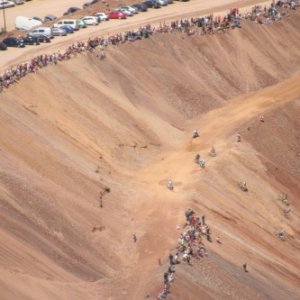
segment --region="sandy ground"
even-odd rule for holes
[[[57,37],[49,44],[43,44],[37,47],[35,46],[27,46],[25,49],[11,48],[7,51],[1,53],[0,60],[0,70],[4,71],[8,66],[22,62],[32,58],[34,56],[39,54],[50,53],[59,49],[65,50],[67,46],[78,40],[87,40],[88,37],[103,36],[132,29],[135,29],[142,25],[149,24],[157,24],[161,21],[176,20],[183,17],[188,17],[200,15],[210,14],[214,12],[221,14],[233,7],[246,7],[247,10],[255,4],[260,3],[269,3],[269,2],[258,0],[235,1],[221,0],[214,1],[194,0],[187,2],[179,2],[175,1],[173,4],[158,10],[151,9],[146,13],[141,13],[131,18],[124,20],[111,20],[108,22],[104,22],[95,27],[91,26],[78,32],[66,37]],[[37,10],[37,14],[48,11],[47,1],[42,1],[40,10]],[[26,8],[26,5],[21,7],[18,7],[21,11],[22,7]]]
[[[170,250],[174,249],[184,221],[184,208],[189,207],[206,216],[207,223],[211,226],[213,243],[205,243],[209,254],[207,258],[193,261],[192,267],[180,263],[176,270],[176,277],[169,300],[232,299],[299,299],[300,202],[299,124],[300,106],[300,25],[298,11],[271,27],[246,22],[241,30],[233,30],[225,34],[200,37],[177,34],[157,35],[149,39],[108,49],[106,60],[100,61],[92,54],[85,54],[30,75],[0,95],[0,265],[0,300],[70,300],[127,300],[154,299],[160,289]],[[286,218],[283,214],[284,205],[279,199],[279,193],[287,193],[292,214]],[[208,165],[204,171],[193,162],[196,153],[200,153]],[[273,235],[280,227],[286,231],[286,241],[281,241]],[[245,179],[250,192],[243,193],[236,184]],[[200,129],[201,138],[193,140],[190,135],[195,127]],[[165,185],[170,177],[174,182],[175,190],[171,193]],[[217,157],[208,157],[211,146],[216,147]],[[241,132],[242,143],[235,143],[236,132]],[[132,243],[132,232],[137,233],[138,243]],[[243,272],[242,265],[248,263],[249,273]],[[217,235],[222,239],[222,246],[215,242]],[[261,114],[265,115],[265,123],[258,122]],[[103,204],[100,208],[100,194]]]

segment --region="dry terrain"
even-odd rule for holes
[[[23,79],[0,96],[0,300],[127,300],[154,299],[161,288],[170,250],[174,249],[183,224],[185,208],[191,207],[205,216],[212,230],[212,243],[207,242],[208,256],[192,262],[192,267],[181,263],[176,270],[176,278],[171,289],[169,300],[229,299],[300,299],[300,201],[300,15],[298,10],[279,23],[267,26],[244,22],[242,29],[211,36],[187,36],[180,33],[156,35],[148,39],[107,49],[106,60],[100,61],[92,54],[83,54],[74,59],[44,69]],[[280,192],[288,195],[291,211],[287,218],[283,213],[284,205],[279,198]],[[206,170],[199,168],[193,161],[196,152],[206,159]],[[241,191],[236,183],[245,179],[250,190],[246,193]],[[279,229],[285,229],[285,242],[273,234]],[[197,139],[191,139],[193,128],[199,128],[201,136]],[[165,186],[170,177],[174,182],[175,189],[171,192]],[[216,147],[217,157],[209,157],[208,153],[212,146]],[[236,143],[235,136],[238,131],[242,137],[242,143]],[[247,261],[249,272],[245,273],[241,267]],[[137,234],[137,243],[132,242],[132,232]],[[258,120],[261,114],[266,118],[264,124]],[[223,244],[215,243],[218,235]]]

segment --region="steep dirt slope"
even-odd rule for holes
[[[136,93],[146,90],[150,92],[152,99],[168,99],[176,109],[181,111],[189,117],[194,116],[224,103],[224,100],[241,93],[249,92],[253,90],[276,83],[299,69],[299,23],[296,16],[292,16],[286,23],[278,23],[268,27],[252,23],[243,25],[243,30],[235,30],[229,34],[221,34],[217,36],[207,36],[203,37],[195,36],[190,37],[176,34],[157,36],[153,39],[134,45],[127,45],[110,53],[110,57],[118,67],[117,74],[107,73],[108,80],[116,80],[115,74],[118,80],[123,79],[121,68],[128,68],[127,78],[128,82],[123,83],[125,79],[120,84],[128,84],[130,80],[135,80],[139,84],[137,78],[145,78],[147,84],[143,84],[144,88],[139,85],[130,89],[129,94],[133,88]],[[144,100],[147,104],[149,99],[141,96],[139,101]],[[135,99],[134,95],[130,94],[129,99]],[[136,50],[133,61],[131,54]],[[159,81],[153,80],[159,77]]]
[[[253,122],[249,124],[249,129],[244,130],[245,136],[253,145],[264,157],[268,157],[268,161],[266,163],[275,176],[284,180],[282,183],[289,186],[290,180],[285,176],[278,176],[280,173],[288,171],[292,175],[298,179],[300,178],[300,147],[299,149],[300,141],[300,120],[295,113],[299,111],[299,98],[291,104],[280,106],[277,110],[273,110],[265,114],[266,121],[269,126],[262,126],[265,124],[261,123]],[[272,162],[276,162],[275,166],[269,163]],[[272,133],[276,131],[276,135]]]
[[[279,114],[284,109],[291,111],[287,119],[292,125],[288,127],[288,131],[298,131],[295,122],[299,113],[299,76],[246,98],[238,98],[220,109],[214,110],[197,120],[197,125],[203,130],[199,142],[188,143],[186,148],[179,150],[166,164],[172,166],[173,160],[187,166],[179,172],[170,167],[168,171],[175,181],[182,183],[177,192],[190,205],[207,215],[215,237],[220,236],[223,242],[221,246],[214,242],[208,246],[212,252],[209,260],[200,263],[201,268],[192,268],[184,267],[187,279],[204,287],[206,293],[212,293],[216,298],[253,299],[297,299],[299,295],[299,220],[299,179],[293,175],[293,169],[299,169],[299,162],[295,158],[292,170],[288,166],[289,160],[297,155],[295,149],[285,149],[290,140],[284,136],[277,137],[282,147],[273,142],[273,136],[277,134],[276,127],[281,126],[281,118],[268,119],[265,123],[259,123],[259,115],[262,110],[268,112],[266,116]],[[289,195],[292,213],[289,218],[285,218],[282,211],[284,207],[278,197],[283,192]],[[193,165],[192,159],[198,151],[207,161],[207,168],[204,172]],[[282,227],[287,234],[287,241],[281,242],[273,234]],[[250,191],[245,194],[236,187],[239,180],[246,180]],[[263,137],[266,144],[264,151],[258,152],[256,149],[261,140],[261,134],[265,131],[270,132]],[[252,267],[246,277],[240,267],[245,261]],[[213,144],[219,155],[215,158],[209,158],[207,154]],[[235,143],[235,133],[238,129],[241,133],[243,140],[242,144]],[[275,156],[278,152],[289,158],[279,162]],[[161,173],[161,164],[159,164],[157,174]],[[255,127],[261,128],[256,132]],[[183,270],[179,268],[180,275]],[[178,299],[176,293],[174,299]]]
[[[269,27],[246,23],[243,30],[235,30],[224,35],[201,37],[187,37],[181,34],[159,35],[147,40],[107,50],[107,60],[99,61],[91,54],[53,66],[25,78],[17,85],[1,95],[0,108],[0,239],[0,299],[142,299],[148,292],[152,298],[161,286],[165,264],[159,268],[157,262],[160,257],[164,263],[179,234],[175,227],[183,223],[183,209],[189,205],[206,214],[214,235],[222,236],[223,246],[207,245],[211,255],[191,268],[180,266],[170,299],[211,299],[299,299],[299,204],[296,199],[299,194],[299,101],[300,91],[298,70],[300,63],[299,15],[294,15],[282,22]],[[213,144],[219,156],[207,160],[207,169],[202,173],[192,161],[198,151],[205,157]],[[292,209],[290,220],[283,217],[281,204],[277,199],[280,192],[289,193]],[[227,101],[234,96],[275,84],[284,79],[288,80],[259,92]],[[282,242],[274,237],[274,231],[282,227],[287,231],[287,240]],[[237,187],[237,181],[245,179],[249,184],[249,194],[242,193]],[[192,141],[189,135],[194,127],[201,128],[201,139]],[[167,191],[164,184],[169,177],[175,181],[175,193]],[[250,266],[250,275],[242,273],[241,266],[247,260]],[[244,141],[237,145],[233,137],[239,130]],[[137,232],[138,243],[133,245],[131,237],[132,232]],[[260,113],[265,114],[266,122],[262,124],[257,120]]]

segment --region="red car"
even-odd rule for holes
[[[108,14],[108,15],[110,19],[126,19],[127,16],[125,16],[127,15],[119,11],[113,11]]]

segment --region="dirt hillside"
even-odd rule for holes
[[[191,207],[205,216],[212,230],[213,243],[207,243],[208,256],[190,265],[180,264],[168,299],[300,299],[300,267],[300,202],[300,119],[300,19],[298,12],[280,22],[267,27],[252,23],[244,23],[242,29],[212,36],[187,36],[180,33],[157,35],[145,40],[108,49],[106,60],[100,61],[92,54],[83,54],[74,59],[44,69],[23,79],[17,84],[0,95],[0,246],[0,300],[107,299],[154,299],[161,288],[169,250],[174,249],[184,221],[184,208]],[[284,204],[278,199],[281,192],[288,195],[291,211],[288,217],[283,215]],[[198,151],[206,160],[207,166],[203,171],[192,160]],[[279,229],[284,229],[287,238],[283,242],[273,234]],[[249,193],[242,192],[236,183],[246,179]],[[171,178],[176,188],[172,192],[166,189],[166,181]],[[194,128],[200,128],[200,138],[193,140],[191,134]],[[211,146],[216,147],[217,157],[208,157]],[[250,271],[246,274],[241,267],[246,261]],[[132,232],[137,233],[138,243],[132,243]],[[235,135],[241,133],[242,143],[236,143]],[[264,124],[258,120],[261,114],[266,118]],[[223,244],[214,242],[219,235]]]

